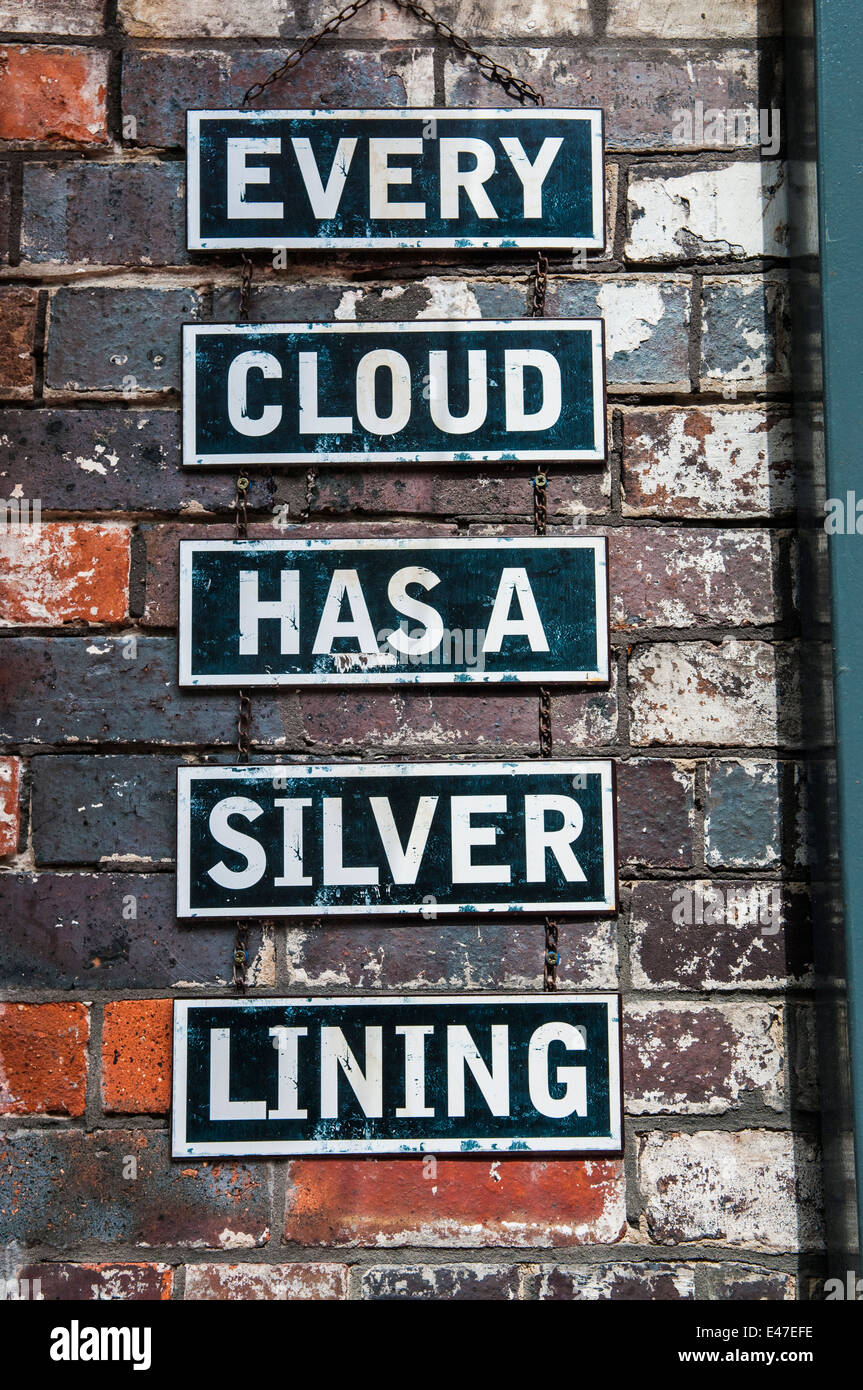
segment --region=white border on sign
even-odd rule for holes
[[[177,918],[186,919],[352,916],[422,916],[428,909],[427,903],[393,904],[370,903],[247,907],[195,908],[191,906],[190,858],[191,852],[191,789],[193,781],[251,781],[271,782],[276,778],[323,780],[354,778],[468,776],[493,776],[501,778],[551,774],[574,777],[583,774],[599,774],[602,798],[603,899],[595,901],[520,902],[512,899],[465,904],[436,901],[436,914],[462,917],[511,912],[532,915],[566,912],[581,915],[613,914],[617,905],[613,764],[611,760],[585,760],[579,761],[535,760],[531,761],[406,763],[251,764],[239,766],[181,766],[177,768]]]
[[[620,995],[608,992],[580,993],[556,992],[552,994],[464,995],[360,996],[247,999],[241,1002],[235,999],[174,1000],[172,1119],[172,1158],[225,1155],[384,1154],[475,1152],[623,1152],[620,1052]],[[294,1141],[288,1140],[233,1141],[187,1143],[186,1118],[188,1017],[190,1009],[213,1009],[245,1007],[314,1007],[443,1005],[467,1008],[479,1004],[547,1006],[550,1001],[565,1003],[604,1003],[607,1015],[610,1135],[565,1139],[496,1139],[488,1136],[475,1139],[399,1139]]]
[[[422,539],[408,538],[276,540],[181,540],[180,545],[179,588],[179,684],[183,687],[209,688],[251,686],[266,687],[320,685],[451,685],[471,683],[488,684],[606,684],[609,680],[609,649],[607,571],[607,541],[601,537],[501,537],[485,539]],[[465,669],[439,673],[408,670],[282,673],[196,675],[192,669],[192,605],[194,553],[198,552],[259,550],[273,552],[308,554],[313,551],[406,551],[541,549],[594,549],[595,616],[597,637],[597,665],[590,671],[546,671],[526,673],[517,670],[488,672]]]
[[[595,318],[571,319],[544,318],[508,320],[435,320],[352,322],[242,323],[206,324],[188,323],[182,325],[182,465],[188,467],[262,466],[281,464],[443,463],[501,461],[513,463],[558,461],[599,462],[606,460],[605,357],[604,320]],[[593,447],[575,450],[514,448],[510,450],[457,449],[427,452],[393,451],[308,451],[292,453],[256,452],[198,454],[196,450],[197,404],[197,341],[208,336],[290,335],[413,334],[426,335],[431,332],[486,332],[590,332],[593,381]]]
[[[247,111],[235,110],[188,110],[186,123],[187,171],[187,250],[197,251],[257,249],[473,249],[530,248],[603,250],[605,245],[605,197],[603,112],[595,108],[540,108],[528,111],[505,108],[382,108],[378,109],[288,110]],[[506,121],[555,119],[587,121],[591,127],[592,235],[584,238],[539,236],[499,237],[323,237],[202,237],[200,227],[200,139],[201,123],[207,119],[257,121],[301,119],[314,120],[381,120],[405,121],[501,119]]]

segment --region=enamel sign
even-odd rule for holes
[[[183,463],[188,466],[354,463],[419,463],[481,461],[602,461],[605,457],[603,326],[599,319],[518,320],[300,323],[284,324],[188,324],[183,326]]]
[[[613,768],[609,761],[548,761],[541,762],[197,766],[178,767],[177,916],[183,918],[282,916],[515,913],[612,913],[616,908]]]
[[[532,682],[600,683],[609,681],[606,540],[586,537],[557,539],[193,540],[180,542],[180,685],[197,687]]]
[[[181,1000],[174,1003],[173,1112],[172,1154],[174,1158],[246,1155],[550,1152],[617,1153],[622,1150],[618,995],[558,993],[518,995]]]
[[[503,109],[422,109],[242,111],[187,111],[188,250],[367,248],[469,249],[482,248],[602,249],[604,242],[603,133],[601,111],[557,108],[526,111]]]

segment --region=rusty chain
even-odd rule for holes
[[[249,923],[241,920],[236,923],[234,948],[232,954],[232,984],[237,993],[245,994],[247,985]],[[251,701],[246,691],[238,690],[237,740],[236,747],[238,764],[245,764],[249,761],[251,742]],[[245,469],[241,469],[236,481],[234,504],[235,540],[245,540],[248,536],[248,493],[250,481]],[[249,318],[254,265],[251,258],[244,253],[242,257],[242,268],[240,292],[239,320],[248,324]]]
[[[543,969],[543,987],[545,991],[554,991],[557,986],[557,972],[559,961],[558,937],[559,933],[558,922],[546,917]],[[545,472],[540,471],[532,477],[534,533],[539,537],[547,535],[548,478]],[[542,317],[545,311],[548,282],[548,257],[539,251],[532,275],[531,317]],[[547,687],[542,687],[539,692],[538,727],[540,757],[551,758],[553,749],[550,693]]]
[[[545,106],[544,96],[530,83],[473,46],[444,21],[438,19],[416,0],[394,0],[396,6],[428,25],[456,51],[474,60],[482,76],[499,86],[522,105],[531,102],[537,106]],[[336,32],[368,4],[370,0],[354,0],[311,35],[263,80],[253,83],[241,98],[240,109],[245,109],[289,73],[327,36]],[[240,922],[237,926],[233,960],[235,989],[245,993],[248,952],[248,923]],[[558,924],[547,919],[544,965],[544,989],[556,989]],[[247,695],[240,690],[237,751],[240,763],[248,763],[250,748],[251,703]],[[547,478],[543,472],[534,477],[534,522],[536,535],[545,535],[547,526]],[[545,309],[548,267],[547,256],[539,253],[534,274],[532,315],[543,316]],[[552,745],[550,696],[546,688],[540,691],[539,732],[541,757],[551,757]],[[244,472],[238,477],[235,507],[236,535],[239,540],[249,534],[246,502],[249,480]],[[244,254],[240,298],[240,320],[248,323],[253,271],[252,259]]]
[[[457,51],[475,60],[480,71],[486,79],[499,85],[522,105],[529,101],[539,106],[544,105],[544,97],[528,82],[474,47],[443,21],[439,20],[415,0],[393,0],[397,7],[412,14],[422,22],[429,25]],[[353,0],[345,8],[335,15],[318,31],[306,38],[298,49],[291,52],[281,64],[262,80],[251,84],[242,98],[240,109],[244,109],[291,71],[328,35],[334,33],[366,6],[370,0]]]

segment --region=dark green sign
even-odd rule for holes
[[[183,326],[183,464],[190,466],[339,463],[420,463],[482,461],[595,461],[605,459],[604,356],[601,320],[514,320],[272,324],[188,324]]]
[[[188,246],[190,250],[305,248],[602,248],[604,243],[603,133],[601,111],[550,108],[528,112],[508,109],[187,111],[187,178]]]
[[[173,1157],[177,1158],[240,1155],[477,1152],[620,1152],[622,1148],[619,1049],[619,999],[615,994],[548,994],[505,996],[438,996],[174,1001]]]
[[[189,540],[180,544],[180,684],[188,686],[242,686],[539,682],[599,683],[608,681],[606,543],[598,538],[481,539],[477,540]]]
[[[613,772],[611,762],[548,762],[210,766],[185,766],[178,769],[178,916],[183,917],[296,916],[530,912],[610,913],[616,909]]]

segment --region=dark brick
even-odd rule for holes
[[[55,1250],[69,1249],[89,1240],[101,1245],[232,1247],[240,1236],[243,1244],[262,1246],[268,1239],[269,1177],[267,1167],[222,1161],[215,1165],[197,1161],[184,1166],[170,1163],[169,1135],[156,1131],[110,1130],[92,1133],[24,1131],[0,1138],[0,1236],[26,1246],[46,1244]]]
[[[9,874],[0,875],[0,903],[5,924],[0,969],[2,988],[68,990],[101,988],[119,990],[166,989],[181,983],[221,987],[231,979],[231,933],[219,926],[180,927],[175,920],[175,880],[168,874],[65,873]],[[262,932],[253,925],[250,934],[250,956],[261,984],[273,983],[268,964],[262,955]]]
[[[176,626],[178,618],[178,591],[179,543],[181,539],[221,539],[234,537],[234,528],[227,526],[208,526],[205,531],[201,526],[163,524],[140,527],[146,546],[146,607],[143,621],[147,626],[160,627]],[[301,541],[311,538],[378,538],[434,535],[444,537],[455,534],[455,525],[404,523],[397,524],[370,523],[303,522],[298,525],[289,524],[274,526],[250,524],[249,535],[254,538],[270,536],[287,541],[294,539]]]
[[[721,531],[671,527],[620,527],[609,531],[609,568],[612,628],[619,630],[637,630],[646,627],[688,628],[729,626],[734,628],[775,623],[785,617],[780,576],[786,548],[782,536],[748,528]]]
[[[509,922],[490,920],[480,925],[426,920],[393,926],[386,922],[338,924],[291,928],[288,934],[288,983],[292,992],[332,989],[420,991],[430,989],[536,989],[543,983],[544,924],[520,919]],[[559,927],[560,987],[594,989],[616,988],[617,981],[616,927],[612,921],[561,920]]]
[[[621,867],[686,868],[693,864],[694,795],[694,775],[691,770],[673,762],[656,759],[617,762],[618,793],[617,798],[619,859]]]
[[[285,59],[283,49],[265,48],[252,51],[236,47],[217,51],[126,50],[123,67],[122,104],[124,114],[134,115],[137,125],[134,142],[142,146],[185,147],[185,113],[187,109],[238,107],[247,88],[274,70]],[[269,89],[268,104],[275,108],[399,107],[425,104],[420,92],[409,98],[403,73],[422,83],[425,68],[430,78],[431,56],[421,54],[415,43],[409,48],[383,43],[377,51],[355,51],[331,48],[314,52],[287,79]]]
[[[779,988],[808,979],[811,969],[811,934],[808,896],[802,888],[786,884],[757,884],[738,880],[695,884],[663,882],[633,884],[631,922],[633,982],[636,988],[706,989]],[[703,904],[718,892],[727,900],[728,894],[752,893],[747,919],[737,924],[726,909],[715,922],[674,922],[673,914],[683,917],[689,908],[683,894],[688,890],[701,892]],[[770,891],[775,889],[780,903],[778,925],[770,921],[767,909]],[[758,920],[759,909],[769,920],[764,924]]]
[[[12,185],[12,171],[9,165],[0,165],[0,264],[8,264],[10,247],[10,228]]]
[[[589,46],[572,53],[556,48],[494,48],[486,50],[500,62],[525,76],[546,95],[550,105],[602,107],[605,111],[607,148],[611,150],[679,150],[673,139],[677,110],[691,110],[696,97],[708,108],[766,107],[772,103],[770,93],[779,80],[779,66],[775,61],[759,70],[758,55],[750,48],[713,50],[667,47],[646,52],[635,45]],[[447,105],[488,105],[488,84],[472,64],[466,64],[456,55],[449,55],[446,64]],[[501,91],[493,104],[511,106],[518,103]],[[765,77],[771,82],[765,91]]]
[[[21,260],[33,262],[63,262],[100,265],[185,265],[190,261],[185,248],[185,167],[179,163],[137,162],[124,165],[84,161],[58,164],[27,164],[24,168],[23,214],[21,237]]]
[[[688,281],[681,278],[616,276],[597,278],[555,276],[551,283],[546,313],[561,317],[601,317],[605,322],[607,378],[608,386],[629,389],[639,386],[689,391],[688,344],[691,294]]]
[[[789,765],[762,761],[714,760],[708,763],[705,814],[705,851],[707,864],[713,868],[757,868],[772,867],[781,860],[782,848],[782,770]]]
[[[312,494],[312,512],[323,514],[355,513],[373,515],[428,515],[488,520],[497,517],[516,516],[527,517],[532,514],[532,495],[529,469],[516,470],[501,468],[493,474],[466,466],[459,469],[440,467],[431,472],[419,469],[410,472],[384,469],[344,471],[322,470],[316,474]],[[550,518],[566,519],[578,514],[602,515],[609,509],[608,469],[592,470],[588,468],[575,475],[550,477],[548,506]]]
[[[695,1298],[694,1272],[691,1266],[660,1263],[637,1263],[633,1262],[584,1267],[577,1269],[542,1266],[538,1295],[541,1300],[564,1301],[674,1301]]]
[[[700,1298],[712,1300],[745,1301],[794,1301],[797,1296],[797,1275],[752,1265],[740,1264],[716,1265],[703,1264],[698,1267],[701,1286]]]
[[[190,289],[119,289],[103,286],[84,288],[61,288],[53,293],[50,304],[45,386],[56,391],[123,391],[127,396],[149,391],[180,391],[180,324],[201,318],[201,295]]]
[[[779,273],[768,276],[706,277],[703,284],[702,301],[703,332],[700,374],[702,389],[720,390],[742,388],[776,391],[789,390],[791,385],[790,340],[791,333],[789,287],[786,278]]]
[[[173,1269],[167,1264],[127,1263],[106,1264],[57,1262],[27,1265],[19,1270],[17,1277],[38,1285],[39,1297],[46,1301],[99,1301],[111,1299],[126,1301],[160,1301],[170,1299],[173,1281]]]
[[[43,513],[62,510],[94,513],[123,511],[232,513],[235,491],[233,474],[180,467],[180,416],[177,410],[128,410],[111,408],[95,410],[51,409],[4,411],[0,423],[0,493],[41,499]],[[271,498],[265,473],[252,473],[249,495],[249,508],[270,510]],[[298,507],[305,498],[305,480],[280,477],[280,492]]]
[[[434,1265],[414,1266],[378,1267],[367,1270],[362,1277],[361,1295],[364,1300],[401,1300],[405,1299],[475,1301],[507,1301],[519,1298],[519,1272],[517,1267],[509,1266],[468,1265],[448,1266]]]
[[[176,795],[176,765],[173,760],[147,755],[123,757],[37,757],[32,760],[32,830],[35,861],[40,865],[81,864],[134,861],[135,866],[172,864],[175,856],[174,832]]]
[[[29,398],[33,396],[34,366],[33,351],[38,298],[36,289],[6,285],[0,288],[0,397],[8,399]]]
[[[15,638],[5,639],[1,681],[7,697],[0,721],[0,736],[4,741],[37,745],[69,742],[225,745],[233,748],[236,742],[236,696],[234,692],[190,692],[177,689],[176,642],[167,637],[123,638]],[[274,748],[301,747],[294,696],[279,700],[258,696],[255,702],[253,739]],[[125,659],[123,653],[131,639],[136,641],[134,658]]]

